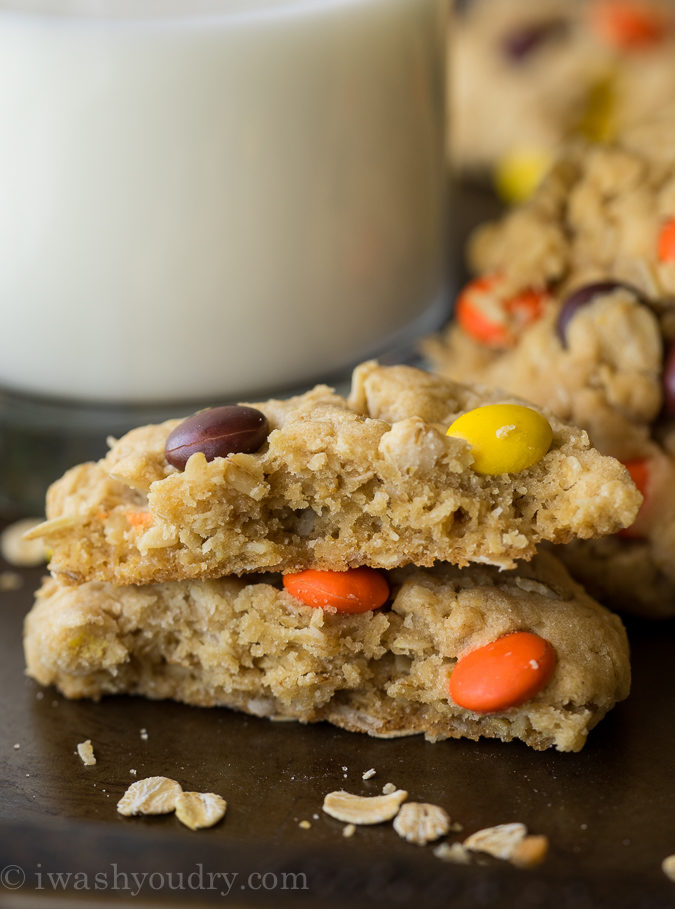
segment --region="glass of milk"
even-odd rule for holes
[[[59,424],[72,406],[87,412],[152,408],[178,409],[281,392],[346,373],[358,360],[387,351],[440,322],[445,294],[444,95],[445,0],[0,0],[0,298],[4,312],[0,344],[0,401],[37,403],[42,427],[51,406]]]

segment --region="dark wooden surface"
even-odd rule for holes
[[[107,699],[98,704],[66,700],[24,676],[21,625],[42,572],[24,569],[21,590],[0,593],[0,677],[2,737],[0,752],[0,869],[13,864],[23,870],[8,873],[9,885],[25,874],[25,885],[15,890],[0,887],[0,904],[25,905],[27,893],[45,903],[61,893],[48,874],[71,872],[70,884],[89,887],[78,894],[93,899],[130,897],[138,877],[126,884],[122,874],[155,874],[140,891],[136,901],[159,899],[183,902],[222,900],[221,889],[208,889],[207,873],[237,873],[229,904],[437,906],[675,907],[675,887],[660,872],[661,859],[675,850],[674,624],[630,626],[634,663],[634,693],[595,729],[585,750],[578,754],[537,753],[520,744],[453,742],[427,744],[420,737],[383,742],[321,725],[276,724],[230,712],[128,698]],[[323,795],[336,787],[375,795],[388,780],[409,790],[411,797],[443,805],[468,833],[485,825],[519,820],[551,839],[551,853],[543,867],[520,872],[491,861],[467,868],[443,864],[426,848],[405,844],[388,825],[359,829],[350,841],[341,836],[342,825],[321,813]],[[172,775],[186,788],[221,793],[230,803],[224,823],[210,830],[192,833],[172,817],[125,819],[116,813],[115,804],[131,780],[154,774]],[[86,737],[94,743],[98,764],[84,768],[74,750]],[[308,890],[281,890],[283,873],[304,874]],[[248,886],[250,874],[267,874],[268,890]],[[184,889],[170,890],[169,872],[184,873]],[[364,783],[360,775],[373,766],[378,775]],[[298,826],[304,818],[313,824],[308,831]]]

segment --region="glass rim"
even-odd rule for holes
[[[23,3],[19,0],[0,0],[0,27],[4,21],[52,25],[56,27],[74,26],[85,27],[168,27],[211,24],[243,24],[286,19],[306,14],[317,15],[346,8],[387,6],[393,8],[404,0],[259,0],[253,8],[246,8],[246,0],[237,0],[231,9],[217,9],[218,2],[206,3],[201,11],[195,11],[195,4],[185,3],[186,13],[177,11],[175,2],[166,0],[167,11],[152,12],[147,10],[138,13],[130,11],[115,15],[107,11],[89,11],[69,9],[58,10],[58,1],[38,0],[34,3]],[[412,5],[420,4],[424,0],[405,0]],[[114,9],[114,0],[107,0],[108,7]],[[220,0],[224,7],[227,0]]]

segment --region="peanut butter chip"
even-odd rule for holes
[[[219,795],[214,793],[181,792],[176,799],[175,808],[176,817],[186,826],[193,830],[214,826],[224,817],[228,803]]]
[[[158,776],[140,779],[131,784],[117,804],[117,810],[121,815],[132,816],[141,814],[148,815],[154,815],[171,813],[175,810],[178,797],[182,794],[182,788],[179,783],[169,778]]]
[[[407,797],[407,792],[403,790],[397,790],[386,795],[370,797],[361,797],[341,790],[329,793],[324,800],[323,811],[338,820],[359,825],[367,825],[379,823],[393,819],[397,814],[402,803]]]

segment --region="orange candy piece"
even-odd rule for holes
[[[663,263],[671,262],[675,261],[675,218],[671,218],[663,224],[659,234],[658,243],[658,258]]]
[[[551,644],[537,634],[529,632],[515,632],[506,635],[489,644],[475,649],[459,659],[450,677],[448,685],[450,696],[456,704],[469,710],[484,713],[500,712],[519,705],[535,696],[549,682],[558,660]]]
[[[496,294],[490,296],[502,279],[496,274],[475,279],[467,284],[458,297],[455,312],[455,318],[467,334],[486,346],[498,348],[509,347],[515,343],[518,332],[542,316],[544,302],[549,295],[539,291],[528,289],[505,301],[499,300]]]
[[[632,461],[626,462],[624,464],[637,488],[643,496],[644,499],[634,523],[628,527],[623,529],[618,532],[620,537],[636,539],[645,536],[637,528],[642,512],[647,500],[647,492],[649,481],[649,467],[648,462],[644,459],[637,459]]]
[[[662,41],[668,31],[668,24],[664,15],[655,5],[643,0],[596,0],[591,10],[592,24],[598,34],[609,44],[620,49],[637,49],[649,47]]]
[[[321,608],[331,608],[346,614],[361,613],[379,608],[386,602],[390,594],[389,584],[382,573],[369,567],[358,567],[341,572],[333,571],[307,570],[299,573],[284,575],[282,584],[292,596],[309,606]]]

